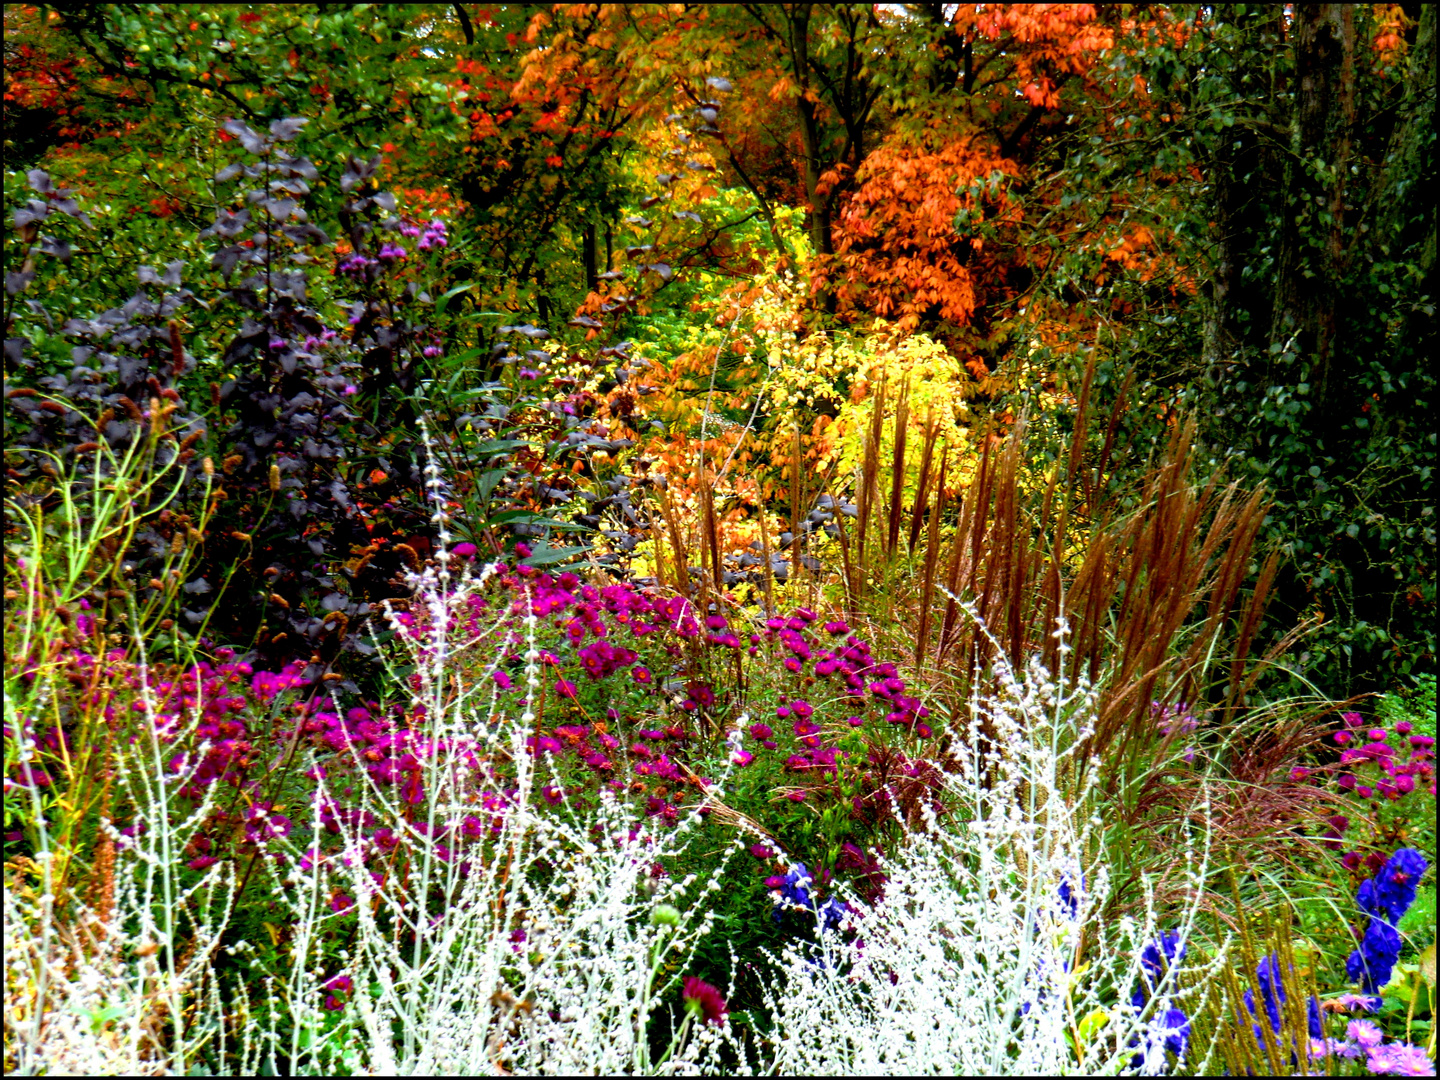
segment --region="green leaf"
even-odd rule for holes
[[[1109,1016],[1107,1010],[1097,1008],[1081,1019],[1078,1025],[1078,1032],[1082,1043],[1089,1043],[1097,1032],[1108,1023]]]
[[[436,301],[435,312],[437,317],[443,314],[451,299],[478,286],[476,282],[471,282],[464,285],[454,287],[446,292]]]
[[[503,469],[488,470],[480,476],[476,483],[476,493],[481,503],[484,504],[489,502],[496,486],[505,477],[507,470]]]
[[[484,455],[491,455],[529,447],[529,441],[521,439],[505,439],[501,440],[493,440],[482,443],[473,448],[472,453]]]
[[[592,549],[589,545],[577,547],[562,547],[558,548],[542,547],[534,549],[532,555],[522,560],[520,564],[530,566],[539,566],[557,563]]]

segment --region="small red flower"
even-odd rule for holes
[[[693,1015],[703,1012],[706,1022],[719,1025],[724,1023],[728,1010],[728,1006],[718,990],[713,986],[695,977],[686,977],[683,982],[682,997],[689,1012]]]

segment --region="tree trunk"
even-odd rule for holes
[[[1270,334],[1270,349],[1314,361],[1309,381],[1319,424],[1330,431],[1342,396],[1343,377],[1334,364],[1335,311],[1339,248],[1333,243],[1333,227],[1323,230],[1314,209],[1317,195],[1343,216],[1347,191],[1342,161],[1348,157],[1350,127],[1353,122],[1355,28],[1353,10],[1345,4],[1296,4],[1292,28],[1295,58],[1295,96],[1292,126],[1292,154],[1285,171],[1280,242]],[[1320,164],[1335,177],[1327,191],[1311,178],[1311,169]]]
[[[596,292],[599,284],[597,263],[598,259],[596,227],[592,221],[587,221],[584,227],[582,242],[582,250],[585,278],[585,284],[587,292]]]
[[[829,196],[820,194],[821,155],[820,136],[815,102],[811,100],[810,67],[808,48],[809,24],[812,4],[798,4],[791,7],[789,22],[792,68],[799,92],[796,101],[804,161],[804,184],[810,212],[810,233],[813,252],[818,255],[833,254]]]

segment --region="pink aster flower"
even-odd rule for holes
[[[1347,1038],[1354,1041],[1362,1050],[1368,1051],[1381,1045],[1383,1041],[1383,1034],[1379,1027],[1372,1021],[1363,1019],[1349,1021],[1346,1031]]]
[[[1385,1046],[1378,1046],[1369,1050],[1367,1064],[1368,1070],[1377,1075],[1420,1076],[1435,1076],[1435,1067],[1423,1047],[1402,1043],[1393,1043]]]

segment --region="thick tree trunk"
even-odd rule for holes
[[[1292,28],[1295,59],[1295,96],[1292,126],[1292,154],[1285,170],[1282,218],[1270,334],[1270,349],[1312,359],[1310,383],[1316,404],[1316,420],[1329,429],[1343,394],[1341,369],[1335,362],[1335,288],[1340,268],[1337,261],[1342,250],[1334,241],[1334,229],[1343,227],[1347,190],[1343,161],[1348,160],[1350,128],[1353,123],[1355,23],[1353,9],[1343,4],[1296,4]],[[1318,195],[1341,220],[1324,229],[1313,209]],[[1311,174],[1321,164],[1334,177],[1327,189],[1316,182]]]
[[[810,230],[812,249],[816,254],[833,254],[830,215],[830,202],[828,194],[820,194],[821,155],[820,134],[815,102],[810,99],[809,24],[812,4],[797,4],[792,7],[789,21],[790,43],[793,71],[799,92],[796,102],[804,160],[804,184],[810,212]]]

